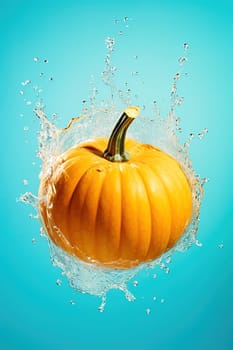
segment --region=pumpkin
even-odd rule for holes
[[[121,269],[130,268],[144,262],[152,261],[171,248],[183,234],[190,222],[192,214],[192,197],[191,186],[181,166],[172,156],[149,144],[143,144],[131,139],[125,139],[127,128],[139,113],[139,108],[131,106],[125,109],[114,129],[109,139],[103,138],[98,138],[76,145],[59,156],[53,165],[51,172],[42,178],[39,193],[39,205],[41,217],[49,236],[54,243],[70,254],[84,261],[111,268]]]

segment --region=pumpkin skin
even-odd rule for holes
[[[39,206],[42,220],[50,238],[57,245],[66,251],[82,260],[111,268],[123,269],[133,267],[141,263],[153,260],[171,248],[183,234],[190,222],[192,214],[192,194],[189,182],[179,163],[169,155],[154,146],[127,139],[124,145],[131,156],[128,161],[120,162],[112,162],[102,156],[109,140],[105,138],[98,138],[78,145],[68,150],[59,157],[53,166],[51,173],[42,179],[39,191]]]

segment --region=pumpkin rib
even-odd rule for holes
[[[170,217],[170,229],[166,242],[166,249],[167,249],[170,238],[172,232],[173,222],[174,224],[173,210],[172,210],[173,208],[167,188],[164,183],[163,180],[159,174],[159,172],[153,166],[149,166],[156,175],[159,180],[161,185],[163,188],[164,192],[166,195],[167,202],[169,206],[170,210],[169,209]]]
[[[127,258],[131,260],[135,260],[135,252],[134,254],[135,247],[132,247],[132,242],[135,242],[135,237],[132,239],[135,234],[134,226],[135,226],[133,221],[137,220],[136,214],[133,220],[133,212],[136,212],[135,207],[136,200],[131,202],[131,193],[130,193],[127,185],[127,181],[131,184],[134,182],[129,181],[129,177],[131,172],[126,170],[125,167],[130,170],[127,163],[119,164],[121,183],[121,209],[122,207],[121,214],[121,236],[119,250],[120,256],[122,260],[127,260]],[[128,214],[130,207],[130,215]],[[127,255],[126,252],[126,245],[127,247]],[[131,255],[128,256],[128,253],[131,253]],[[129,230],[129,226],[131,226],[130,228]],[[130,200],[130,205],[129,203]]]
[[[176,220],[174,218],[174,207],[175,207],[172,201],[171,200],[170,195],[171,191],[169,190],[169,186],[164,183],[164,178],[157,172],[157,168],[156,170],[156,174],[160,180],[161,183],[163,187],[166,194],[167,200],[169,204],[170,208],[171,218],[171,229],[168,238],[166,248],[166,250],[169,246],[169,242],[171,238],[173,231],[173,227],[175,222],[176,224]],[[175,175],[174,170],[173,173],[173,182],[174,184]],[[173,197],[177,192],[177,190],[175,188],[174,190],[176,193],[173,192]],[[171,171],[173,170],[172,168]]]
[[[57,225],[55,224],[52,212],[53,212],[53,208],[46,204],[48,203],[49,190],[48,186],[51,186],[51,184],[48,184],[48,179],[47,179],[43,181],[47,184],[43,184],[43,185],[40,190],[43,189],[43,193],[42,195],[43,201],[40,200],[41,196],[41,193],[39,193],[39,201],[40,213],[41,213],[40,217],[43,224],[46,227],[50,237],[55,244],[59,246],[59,245],[68,252],[72,253],[71,245],[67,239],[63,234]]]
[[[110,259],[116,261],[119,257],[119,252],[121,233],[121,199],[122,195],[121,190],[121,179],[119,175],[120,171],[118,164],[117,164],[108,169],[108,175],[105,179],[103,186],[103,190],[105,194],[105,202],[107,199],[108,207],[108,214],[109,212],[108,221],[108,231],[109,241],[111,241],[110,247],[108,247],[110,253],[111,247],[114,248],[115,252],[112,251],[110,255],[112,256]],[[114,188],[114,196],[112,191]],[[107,189],[107,194],[105,193]]]
[[[144,260],[150,246],[151,236],[151,220],[152,222],[151,214],[151,210],[150,203],[148,199],[147,189],[143,180],[142,177],[138,171],[138,167],[137,165],[134,169],[134,170],[137,175],[139,179],[138,183],[141,183],[143,191],[143,197],[136,201],[137,205],[137,210],[139,214],[137,220],[141,222],[140,228],[142,229],[138,231],[138,245],[140,246],[143,241],[143,246],[144,248],[141,256],[139,257],[141,261]],[[143,203],[145,207],[145,212],[141,207]],[[146,223],[145,220],[145,215],[147,218]],[[146,195],[147,200],[144,200]],[[139,228],[139,223],[137,225]],[[143,227],[146,225],[148,227]],[[139,205],[140,203],[140,207],[139,209]]]
[[[66,194],[68,193],[67,189],[71,190],[71,195],[68,201],[68,207],[62,209],[66,209],[66,212],[61,214],[65,218],[70,216],[70,211],[73,204],[73,198],[75,197],[75,193],[78,187],[81,180],[92,166],[99,163],[99,159],[96,159],[96,155],[91,152],[86,152],[85,148],[83,148],[79,145],[69,150],[65,153],[65,157],[63,158],[64,174],[64,178],[67,177],[67,184],[64,185],[63,188]],[[71,242],[75,242],[75,240],[72,227],[70,230],[70,226],[69,221],[71,220],[66,220],[66,230],[65,228],[67,239]],[[76,255],[80,255],[80,248],[77,254],[77,244],[75,249],[73,246],[73,250],[76,251]],[[85,198],[79,197],[78,199],[78,203]],[[73,184],[71,187],[71,182]]]
[[[152,238],[153,226],[152,213],[150,197],[148,193],[148,191],[144,177],[144,176],[139,168],[140,167],[137,167],[135,168],[144,186],[146,195],[147,196],[147,200],[149,204],[150,212],[150,237],[148,243],[147,251],[145,253],[143,257],[143,260],[147,260],[147,256],[150,249],[151,242]]]
[[[88,172],[89,172],[90,168],[88,168],[84,170],[84,171],[78,180],[78,181],[74,190],[71,197],[68,210],[69,215],[68,216],[69,220],[68,221],[68,231],[70,234],[70,241],[76,253],[77,253],[76,245],[77,246],[79,245],[78,253],[80,250],[82,254],[87,252],[83,252],[83,239],[81,232],[76,232],[74,236],[74,230],[76,231],[77,229],[78,228],[73,225],[73,222],[72,217],[76,215],[78,217],[77,213],[73,215],[73,208],[76,208],[81,213],[84,206],[85,201],[85,197],[87,195],[88,189],[89,188],[87,188],[85,192],[85,196],[81,196],[80,197],[78,193],[80,190],[80,184],[84,179]],[[77,244],[77,240],[81,240],[80,244]],[[88,187],[90,187],[91,186],[91,182],[90,182]],[[73,221],[77,224],[75,220]],[[77,205],[78,202],[78,207]]]
[[[177,230],[176,228],[176,232],[172,232],[170,239],[168,243],[168,248],[171,248],[179,239],[184,232],[187,227],[187,219],[188,217],[188,222],[189,224],[192,212],[192,197],[187,178],[184,174],[180,166],[179,167],[179,176],[176,176],[176,186],[178,186],[179,190],[179,203],[181,203],[181,206],[182,210],[179,210],[178,213],[177,217],[179,217],[179,224]],[[170,192],[169,199],[174,198],[175,200],[175,197]],[[189,210],[189,203],[191,203],[191,207]],[[177,207],[177,202],[176,200],[175,207]],[[174,214],[174,205],[173,207],[173,216]],[[183,187],[185,186],[186,188]]]
[[[55,170],[54,173],[52,181],[56,188],[56,197],[60,197],[62,192],[62,194],[63,200],[62,204],[66,204],[65,205],[69,204],[74,190],[77,185],[77,176],[73,176],[74,173],[76,175],[77,171],[76,170],[77,166],[74,162],[73,160],[68,160],[62,163],[57,165]]]
[[[120,162],[118,165],[120,181],[120,195],[121,193],[120,200],[121,211],[120,220],[120,232],[119,249],[119,255],[120,261],[122,258],[122,251],[123,237],[122,232],[123,220],[122,216],[123,212],[122,207],[123,209],[123,189],[122,191],[123,186],[122,181],[123,183],[122,174],[122,165]]]
[[[104,182],[106,178],[106,173],[104,168],[101,172],[98,171],[99,167],[97,164],[90,169],[90,181],[89,179],[90,184],[87,189],[85,198],[83,206],[81,210],[82,224],[84,224],[86,211],[88,211],[87,222],[88,220],[88,226],[84,228],[88,232],[84,234],[91,238],[89,239],[89,243],[91,242],[92,247],[90,248],[90,252],[91,258],[99,260],[100,255],[98,249],[98,240],[100,235],[97,229],[97,224],[99,216],[98,211],[99,213],[99,203],[102,192]],[[90,228],[90,223],[92,223]]]
[[[166,231],[167,231],[166,226],[161,230],[163,231],[165,228],[165,232],[159,232],[158,232],[156,227],[157,225],[157,221],[154,221],[155,212],[157,212],[157,214],[159,210],[159,215],[161,216],[159,204],[165,204],[167,207],[167,200],[163,201],[163,203],[158,203],[159,197],[157,199],[157,193],[155,193],[155,198],[154,196],[152,201],[151,188],[150,177],[146,178],[144,173],[142,177],[144,182],[145,184],[146,182],[146,186],[147,192],[149,188],[150,190],[150,194],[149,198],[151,211],[152,223],[153,223],[152,230],[150,246],[146,256],[148,260],[154,259],[166,250],[167,244],[169,238],[169,234],[171,227],[171,215],[170,210],[168,212],[166,209],[167,216],[168,214],[170,215],[166,217],[166,222],[169,223],[169,231],[167,234]],[[151,168],[149,164],[143,163],[143,167],[147,169],[147,174],[149,169],[153,175],[153,182],[155,182],[156,183],[158,187],[162,187],[163,199],[164,197],[164,191],[166,195],[166,193],[160,178],[154,168]],[[158,235],[160,236],[159,242],[160,240],[160,246],[157,246],[156,251],[156,253],[154,253],[155,247],[153,243],[153,236],[155,242]],[[156,209],[153,213],[152,207],[156,207]],[[152,256],[151,249],[153,252],[153,258]],[[155,179],[155,175],[156,177],[158,179]],[[170,205],[169,204],[169,209],[170,209]],[[162,240],[161,238],[162,236],[163,238]]]
[[[57,203],[53,211],[53,217],[56,218],[55,222],[60,222],[61,218],[68,218],[69,216],[72,199],[79,182],[87,169],[86,169],[90,164],[82,164],[82,169],[80,169],[74,161],[70,162],[69,163],[69,159],[64,166],[63,177],[59,177],[61,182],[56,184],[57,188],[56,200],[53,202]],[[71,242],[72,240],[72,232],[70,229],[69,220],[65,219],[67,220],[62,220],[62,224],[59,225],[62,232],[65,231],[66,238]],[[60,187],[65,193],[65,198],[63,193],[59,191]]]
[[[93,226],[95,227],[95,220],[93,223],[93,195],[98,188],[97,185],[98,185],[97,181],[88,181],[92,178],[93,168],[88,167],[84,172],[80,178],[78,182],[70,202],[70,207],[69,211],[70,215],[70,226],[69,231],[72,235],[72,241],[74,242],[75,252],[78,256],[80,252],[85,255],[86,259],[90,258],[95,259],[95,237],[92,236],[95,235],[95,228],[90,231],[87,229],[91,227],[90,218]],[[98,192],[95,196],[98,202],[99,193]],[[88,199],[90,202],[89,206],[87,203]],[[88,196],[88,192],[92,194]],[[88,238],[93,237],[88,240]]]
[[[179,163],[174,163],[178,171],[174,171],[174,166],[171,166],[171,163],[166,164],[166,168],[167,167],[166,171],[173,174],[172,181],[173,190],[171,190],[171,182],[166,184],[166,176],[162,175],[160,170],[159,174],[157,173],[158,176],[161,180],[165,189],[171,207],[171,211],[173,219],[172,219],[176,226],[175,231],[174,229],[170,232],[170,236],[167,245],[168,249],[178,240],[183,233],[184,229],[184,219],[187,217],[186,212],[184,209],[184,205],[187,199],[186,196],[186,192],[183,187],[185,182],[183,181],[188,181],[182,170]],[[178,205],[179,209],[176,209]],[[176,200],[178,196],[178,201]],[[175,218],[175,213],[177,214]],[[179,221],[176,219],[179,218]],[[174,227],[174,225],[171,226]],[[169,167],[169,172],[168,170]]]
[[[124,205],[123,207],[124,195],[123,197],[124,190],[123,186],[124,188],[123,182],[124,184],[123,177],[123,164],[121,163],[119,163],[119,171],[120,177],[121,199],[121,219],[120,217],[121,227],[120,225],[121,230],[119,246],[119,256],[121,260],[123,260],[125,259],[121,256],[123,255],[122,252],[124,244],[124,238],[125,238],[123,234],[122,235],[123,227],[123,213],[124,215],[123,209]]]
[[[149,239],[148,238],[149,226],[147,218],[149,207],[149,203],[144,201],[145,192],[145,188],[140,176],[135,170],[136,164],[131,163],[122,165],[123,170],[121,174],[122,192],[122,227],[121,231],[122,238],[120,248],[120,253],[123,259],[129,258],[127,259],[142,261],[147,249]]]
[[[184,215],[183,216],[179,215],[182,219],[182,231],[180,235],[175,237],[172,237],[169,242],[169,248],[172,247],[185,232],[187,229],[191,221],[193,210],[193,204],[192,193],[189,184],[188,180],[186,177],[186,182],[183,182],[183,185],[181,189],[183,200],[183,211]],[[181,177],[180,180],[181,182]],[[186,190],[185,188],[186,185]]]
[[[105,231],[105,222],[105,218],[102,212],[100,211],[106,212],[106,205],[110,204],[108,203],[104,203],[104,206],[100,205],[100,200],[101,200],[104,188],[105,181],[108,181],[107,176],[108,178],[106,171],[108,171],[108,169],[104,169],[103,173],[105,175],[103,180],[101,184],[101,187],[99,191],[98,202],[96,214],[95,228],[94,233],[95,231],[94,240],[94,244],[96,253],[96,257],[97,255],[99,261],[104,262],[108,261],[109,260],[105,258],[109,255],[107,244],[106,242],[108,237],[107,238],[108,232]],[[100,216],[102,220],[99,226],[101,227],[98,227],[98,225],[100,220]],[[108,211],[109,209],[110,211],[110,205],[109,207]]]

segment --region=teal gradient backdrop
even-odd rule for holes
[[[232,90],[233,78],[233,0],[162,1],[154,0],[135,1],[50,0],[46,1],[0,0],[0,40],[1,160],[1,184],[0,291],[0,349],[59,349],[97,350],[136,349],[143,350],[168,349],[191,350],[198,349],[229,350],[233,348],[233,269],[232,258],[233,236],[232,142],[233,124]],[[127,80],[132,70],[138,70],[145,83],[134,90],[146,105],[157,99],[164,114],[169,110],[169,96],[172,78],[178,67],[177,60],[182,54],[183,42],[190,43],[189,60],[185,68],[189,73],[188,77],[179,82],[179,91],[186,99],[179,111],[185,133],[197,133],[206,126],[210,132],[204,140],[194,139],[190,149],[195,169],[201,176],[211,178],[205,188],[206,192],[202,207],[198,239],[203,243],[203,247],[193,247],[185,253],[176,254],[172,259],[170,275],[159,272],[155,280],[144,273],[138,276],[139,286],[129,285],[138,299],[133,303],[126,301],[122,293],[114,291],[110,292],[104,313],[98,313],[99,298],[91,296],[76,294],[61,276],[59,270],[51,265],[46,241],[39,237],[39,222],[28,217],[32,209],[15,201],[20,194],[28,190],[36,194],[38,185],[39,162],[36,157],[38,124],[30,106],[25,106],[19,92],[22,81],[37,79],[40,71],[46,71],[44,95],[48,113],[58,112],[60,118],[57,125],[65,126],[69,119],[80,113],[82,101],[88,97],[90,76],[98,77],[104,67],[105,47],[104,40],[107,36],[119,37],[113,59],[118,69],[117,76],[120,82]],[[122,35],[118,35],[118,28],[113,20],[129,16],[128,29],[121,25]],[[62,279],[62,286],[56,286],[56,279]],[[32,57],[39,57],[41,61],[35,64]],[[23,130],[26,125],[31,129],[27,133]],[[137,64],[132,58],[138,54]],[[23,184],[24,179],[28,179],[28,185]],[[52,75],[55,81],[47,80]],[[147,307],[152,311],[146,315]]]

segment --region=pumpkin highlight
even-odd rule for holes
[[[139,113],[139,107],[130,107],[125,110],[115,127],[109,140],[105,138],[99,138],[79,144],[60,155],[54,164],[51,173],[42,179],[39,191],[39,206],[42,220],[50,238],[57,245],[66,251],[82,260],[95,263],[105,267],[121,269],[133,267],[141,263],[154,260],[173,246],[185,231],[190,222],[192,214],[192,194],[189,182],[180,164],[168,154],[151,145],[143,144],[131,139],[125,139],[127,128]]]

